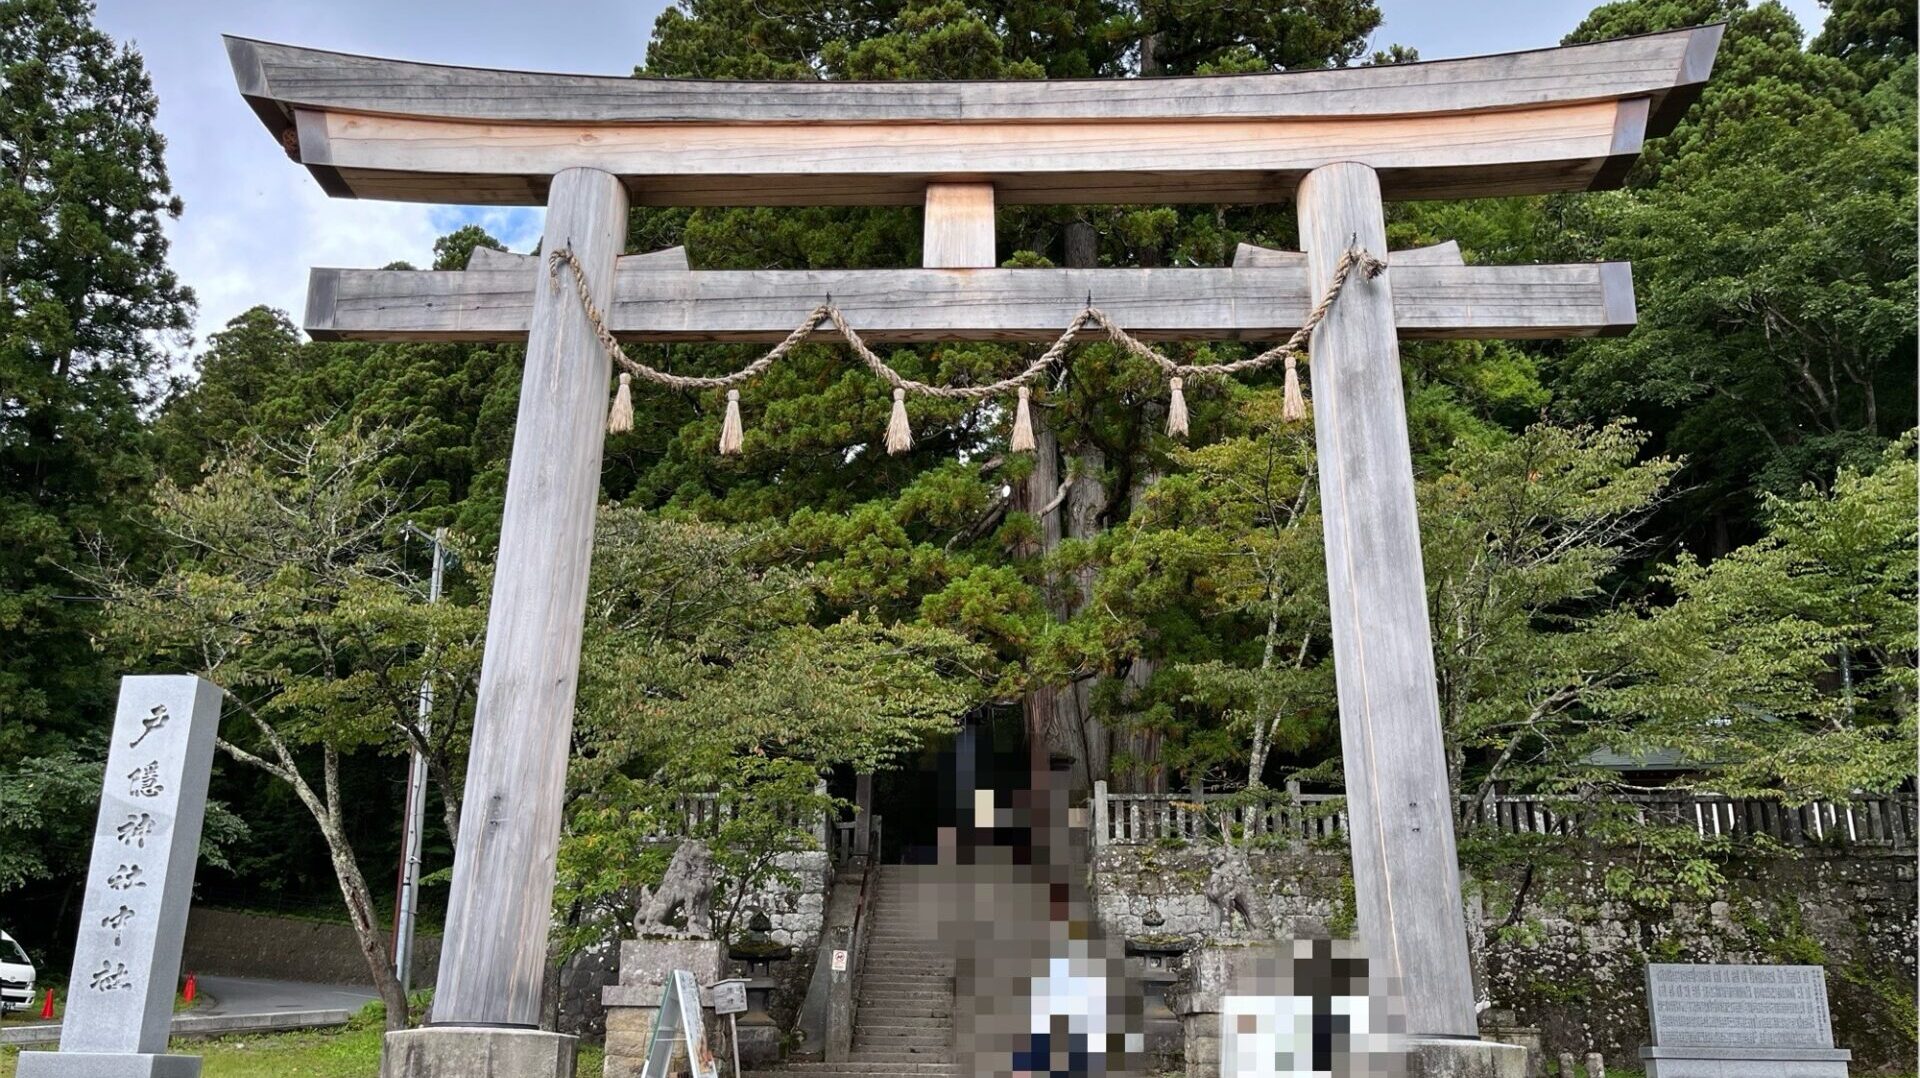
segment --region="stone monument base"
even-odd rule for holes
[[[577,1037],[533,1029],[449,1025],[390,1032],[383,1039],[381,1078],[574,1078]]]
[[[1410,1037],[1407,1042],[1407,1072],[1410,1078],[1526,1078],[1528,1053],[1524,1047],[1485,1040],[1419,1037]]]
[[[17,1056],[17,1078],[200,1078],[201,1058],[194,1055],[23,1051]]]
[[[689,970],[704,988],[722,978],[725,965],[725,943],[715,940],[643,939],[620,942],[619,982],[601,989],[606,1018],[605,1078],[638,1078],[643,1073],[649,1041],[667,981],[675,969]],[[709,1028],[709,1043],[718,1055],[725,1022]]]
[[[1801,1049],[1673,1047],[1650,1046],[1639,1049],[1647,1078],[1847,1078],[1851,1051],[1844,1049]]]

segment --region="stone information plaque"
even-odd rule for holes
[[[1833,1044],[1824,969],[1812,966],[1650,964],[1647,973],[1653,1044],[1665,1047],[1831,1048]]]
[[[195,871],[221,699],[218,687],[195,676],[132,676],[123,678],[110,745],[59,1050],[55,1053],[23,1053],[18,1062],[20,1078],[64,1078],[68,1076],[189,1076],[199,1074],[199,1057],[166,1055],[186,921]]]
[[[1652,964],[1647,967],[1648,1006],[1653,1045],[1640,1051],[1649,1078],[1813,1078],[1845,1075],[1850,1053],[1834,1048],[1824,968],[1811,966]]]

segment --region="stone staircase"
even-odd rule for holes
[[[936,940],[925,938],[915,927],[912,911],[915,900],[914,866],[882,866],[875,871],[874,919],[868,929],[865,959],[856,990],[857,1008],[850,1059],[846,1063],[792,1062],[747,1078],[803,1074],[912,1078],[958,1078],[964,1073],[954,1054],[954,961]]]

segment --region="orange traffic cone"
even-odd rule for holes
[[[55,990],[49,986],[46,990],[40,1014],[40,1019],[50,1019],[54,1017],[55,1001]]]
[[[183,990],[183,998],[186,1003],[192,1003],[197,995],[197,987],[195,975],[190,971],[186,978]]]

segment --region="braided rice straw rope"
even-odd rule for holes
[[[1284,342],[1257,355],[1226,363],[1180,364],[1128,333],[1100,309],[1090,304],[1076,315],[1048,349],[1021,371],[991,383],[974,386],[941,386],[913,380],[896,371],[866,344],[838,307],[827,301],[814,308],[788,336],[755,361],[730,374],[710,377],[676,375],[641,363],[627,354],[592,299],[583,267],[569,247],[549,255],[550,277],[556,280],[563,264],[570,268],[579,302],[606,354],[623,370],[608,426],[614,433],[631,428],[630,379],[635,376],[672,390],[728,389],[728,408],[720,452],[739,453],[738,386],[760,375],[828,322],[871,372],[894,389],[894,412],[889,431],[889,452],[899,453],[911,447],[903,403],[906,393],[950,400],[981,400],[1019,390],[1024,392],[1063,357],[1089,325],[1099,326],[1114,345],[1159,367],[1170,379],[1169,434],[1186,435],[1187,420],[1182,388],[1186,377],[1231,375],[1262,369],[1284,358],[1286,367],[1286,418],[1299,418],[1305,413],[1295,371],[1296,361],[1306,358],[1305,345],[1344,289],[1355,266],[1375,278],[1387,265],[1355,245],[1342,254],[1326,290],[1298,329]]]

